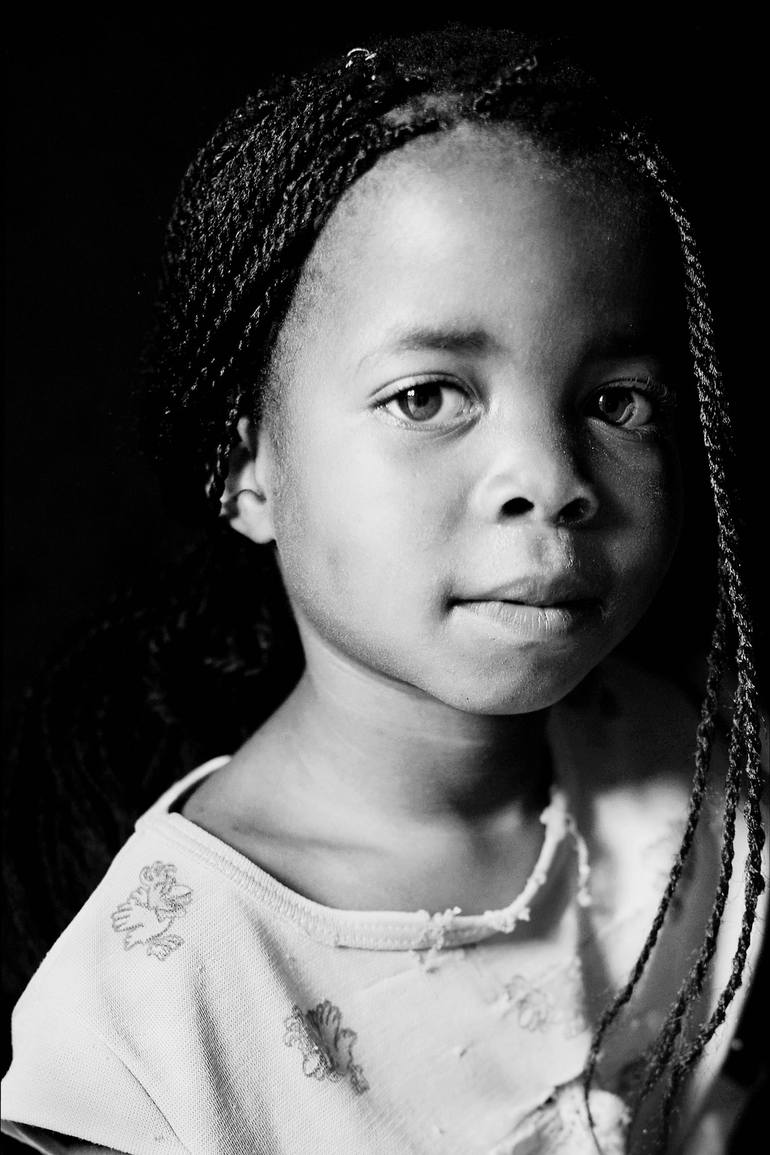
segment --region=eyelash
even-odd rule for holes
[[[598,399],[603,394],[612,393],[635,392],[641,394],[650,404],[653,410],[650,419],[641,426],[629,426],[608,421],[602,422],[611,428],[622,430],[627,434],[642,438],[656,435],[670,420],[675,410],[677,402],[676,394],[668,385],[649,377],[625,377],[606,382],[591,393],[589,399]]]
[[[451,428],[462,417],[466,416],[475,398],[474,393],[465,385],[439,377],[427,377],[422,379],[416,379],[377,402],[376,408],[388,412],[393,419],[408,428],[415,429],[420,427],[434,430]],[[654,407],[651,419],[642,426],[630,427],[600,419],[603,424],[641,438],[654,435],[670,418],[676,407],[677,400],[675,392],[663,383],[650,377],[625,377],[609,381],[596,388],[589,394],[588,401],[596,400],[606,393],[638,392]],[[403,410],[399,413],[394,413],[388,407],[405,399],[411,394],[432,386],[439,390],[447,390],[462,396],[465,410],[452,419],[436,423],[430,416],[424,421],[410,418]]]
[[[461,418],[467,416],[475,398],[473,392],[466,386],[454,381],[439,377],[428,377],[420,379],[414,379],[410,384],[395,391],[378,402],[376,408],[387,412],[392,418],[408,428],[443,429],[450,428]],[[443,391],[445,390],[458,395],[462,398],[463,412],[456,417],[442,422],[422,421],[410,419],[404,412],[394,414],[388,407],[401,400],[407,398],[409,394],[430,387]]]

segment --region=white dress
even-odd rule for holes
[[[35,1128],[135,1155],[258,1153],[262,1155],[595,1155],[580,1080],[596,1014],[627,976],[654,913],[682,827],[688,790],[668,773],[663,755],[645,780],[604,777],[570,814],[560,788],[544,815],[545,837],[541,857],[525,890],[503,910],[467,917],[458,912],[340,911],[311,901],[286,888],[245,857],[173,810],[193,784],[228,761],[220,758],[185,776],[144,815],[97,889],[43,961],[13,1013],[14,1060],[2,1086],[2,1112],[8,1130],[47,1151],[59,1149]],[[686,890],[667,921],[642,988],[609,1042],[590,1104],[603,1155],[620,1155],[628,1149],[629,1098],[641,1055],[659,1026],[710,908],[718,838],[705,816]],[[697,1115],[725,1054],[741,999],[711,1044],[678,1128],[685,1133]],[[591,755],[592,729],[584,728],[578,753],[568,709],[551,726],[572,801],[574,765]],[[733,881],[716,971],[727,973],[741,911],[740,869]],[[601,762],[614,743],[611,721],[603,727]],[[634,1150],[645,1150],[643,1119],[634,1129]]]

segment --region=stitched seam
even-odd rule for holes
[[[117,1060],[153,1106],[185,1152],[189,1151],[170,1122],[166,1114],[160,1106],[152,1091],[139,1077],[128,1062],[124,1059],[111,1041],[105,1037],[99,1029],[85,1019],[63,1010],[57,1007],[52,1014],[64,1023],[71,1021],[80,1029],[102,1044]]]
[[[245,868],[219,853],[215,848],[204,845],[205,831],[201,840],[188,834],[175,823],[168,821],[174,815],[160,815],[144,825],[139,833],[147,836],[151,831],[175,843],[218,871],[238,888],[252,895],[257,894],[277,917],[316,941],[320,940],[330,946],[358,949],[389,949],[402,950],[429,949],[432,943],[420,941],[431,929],[431,916],[426,912],[424,920],[416,923],[414,929],[389,935],[387,928],[395,924],[385,919],[376,921],[379,932],[346,927],[342,918],[339,930],[335,929],[327,915],[298,909],[288,900],[273,890],[268,875],[264,880],[252,875],[249,869],[260,869],[231,847],[230,853],[244,860]],[[474,920],[474,925],[453,928],[451,934],[451,946],[482,939],[496,933],[495,928],[486,928],[475,922],[484,916],[465,916]]]

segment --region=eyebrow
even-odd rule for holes
[[[359,369],[370,361],[386,355],[403,352],[426,351],[470,352],[490,356],[505,351],[505,346],[485,329],[449,325],[445,327],[420,326],[395,328],[389,332],[381,343],[362,357],[359,363]],[[584,350],[584,359],[616,359],[652,357],[670,357],[669,340],[660,341],[660,335],[652,332],[653,326],[645,326],[641,332],[629,333],[612,329],[598,335],[593,344]]]
[[[487,354],[499,352],[503,346],[484,329],[468,329],[459,327],[437,328],[419,326],[415,327],[395,329],[388,334],[383,342],[376,348],[364,355],[359,364],[362,365],[370,360],[382,355],[402,352],[427,351],[472,352]]]
[[[590,350],[590,355],[595,357],[618,358],[627,358],[646,355],[659,355],[663,352],[666,342],[661,340],[660,334],[645,330],[632,334],[612,332],[603,335],[598,338]]]

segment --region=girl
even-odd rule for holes
[[[147,362],[147,429],[176,506],[205,502],[221,531],[205,571],[184,588],[175,632],[138,610],[124,619],[157,661],[169,648],[189,698],[220,737],[235,716],[246,740],[181,777],[151,807],[27,988],[14,1014],[14,1059],[3,1085],[4,1128],[41,1150],[512,1153],[706,1150],[724,1060],[758,948],[754,930],[763,886],[759,728],[751,638],[729,489],[729,428],[697,250],[663,158],[609,109],[595,86],[554,52],[512,34],[454,32],[365,49],[251,100],[224,124],[187,173],[169,229],[154,345]],[[696,488],[703,463],[713,492],[717,549],[716,613],[701,716],[669,681],[614,653],[646,614],[675,555],[686,490]],[[183,721],[178,698],[149,696],[163,725],[158,766]],[[109,822],[113,755],[94,785],[95,806]],[[734,668],[725,741],[717,721],[727,664]],[[211,698],[210,670],[242,688]]]

